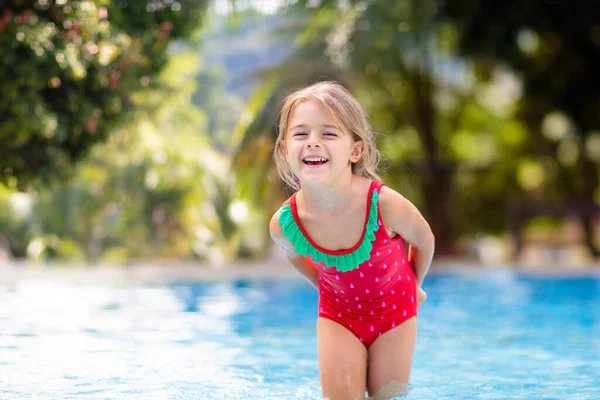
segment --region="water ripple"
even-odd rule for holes
[[[320,399],[315,330],[317,297],[314,290],[302,280],[242,280],[210,283],[181,282],[171,285],[147,287],[80,286],[54,282],[28,281],[0,289],[0,397],[8,400],[26,398],[63,399],[262,399]],[[508,273],[493,273],[474,276],[443,275],[433,276],[426,282],[429,299],[420,312],[419,335],[413,364],[412,383],[407,399],[559,399],[595,399],[600,385],[600,293],[599,279],[576,279],[539,278]]]

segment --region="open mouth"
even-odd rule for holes
[[[330,160],[320,157],[305,157],[302,161],[303,163],[307,165],[312,166],[322,165],[328,162]]]

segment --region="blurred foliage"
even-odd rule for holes
[[[218,68],[212,67],[200,72],[196,79],[198,84],[202,89],[195,93],[192,100],[194,104],[206,112],[208,120],[207,123],[207,133],[211,136],[213,145],[221,151],[228,152],[231,150],[231,136],[237,122],[237,118],[240,114],[244,106],[243,98],[227,92],[225,88],[225,70]]]
[[[596,4],[520,3],[409,1],[297,1],[284,3],[274,34],[295,50],[285,61],[260,71],[261,82],[246,103],[227,86],[227,70],[204,66],[198,42],[172,41],[190,36],[200,25],[206,2],[43,2],[14,2],[0,11],[0,179],[0,247],[8,247],[13,255],[34,258],[116,262],[143,258],[201,258],[217,264],[263,255],[268,243],[268,219],[290,192],[282,185],[271,160],[279,106],[288,92],[323,79],[337,80],[348,86],[367,110],[384,158],[383,180],[419,206],[434,229],[438,254],[461,253],[462,238],[506,232],[506,212],[513,199],[545,199],[594,198],[599,204],[598,170],[600,151],[597,62],[599,46]],[[246,15],[256,19],[256,11],[232,13],[230,29],[240,28]],[[39,181],[56,183],[21,192]],[[239,31],[245,36],[256,29],[245,27]],[[227,59],[235,69],[240,57]],[[225,35],[212,44],[229,43]]]
[[[228,156],[213,150],[211,139],[207,132],[207,113],[192,103],[202,89],[205,96],[221,103],[218,89],[198,86],[204,72],[198,50],[180,46],[156,78],[157,84],[131,94],[132,109],[129,121],[113,131],[106,142],[95,146],[88,157],[78,164],[71,179],[34,191],[20,193],[0,185],[0,229],[14,256],[40,260],[57,259],[74,261],[120,263],[134,259],[203,259],[215,264],[230,262],[240,254],[255,256],[265,247],[259,233],[264,224],[259,211],[246,206],[235,185],[237,179],[229,173],[230,163]]]
[[[272,146],[275,136],[277,105],[288,91],[324,79],[338,80],[349,87],[366,109],[377,135],[379,146],[385,158],[384,180],[421,206],[438,238],[436,245],[440,253],[454,253],[456,235],[486,229],[497,232],[502,229],[503,213],[490,213],[490,207],[502,208],[502,194],[508,186],[517,186],[510,178],[513,160],[506,150],[522,146],[525,137],[519,137],[507,145],[497,133],[512,117],[514,99],[497,87],[504,82],[493,82],[483,85],[470,81],[471,72],[468,63],[456,57],[457,32],[452,26],[435,23],[436,3],[432,1],[418,2],[350,2],[346,8],[335,2],[322,2],[317,6],[300,1],[290,8],[290,13],[304,15],[292,25],[297,45],[297,52],[279,67],[266,72],[265,84],[257,92],[256,97],[268,100],[249,102],[242,121],[238,127],[240,147],[237,159],[240,169],[250,167],[248,154],[255,154],[258,141],[262,140],[264,146]],[[483,176],[491,165],[503,164],[493,180]],[[502,104],[494,108],[484,93],[494,91]],[[251,167],[263,170],[261,175],[272,176],[272,169],[259,164]],[[519,130],[518,123],[511,123],[510,135]],[[479,182],[489,182],[484,189]],[[498,78],[509,76],[507,71]],[[464,206],[475,200],[475,205]]]
[[[132,108],[130,93],[142,87],[154,85],[156,75],[166,64],[168,44],[176,39],[188,37],[200,26],[208,0],[147,1],[139,2],[96,0],[53,1],[45,0],[15,0],[0,8],[0,118],[0,181],[12,187],[24,188],[39,181],[55,181],[69,175],[72,164],[79,162],[94,144],[103,141]]]
[[[527,151],[533,157],[520,170],[533,172],[536,164],[541,178],[537,180],[541,186],[534,195],[541,198],[565,199],[574,197],[591,200],[595,196],[600,201],[599,174],[600,150],[596,144],[600,141],[600,74],[600,26],[598,19],[600,3],[594,1],[570,3],[559,1],[535,2],[507,1],[491,3],[471,0],[467,1],[444,1],[440,14],[441,18],[454,24],[459,31],[461,53],[475,59],[477,77],[487,81],[498,64],[504,64],[517,71],[523,86],[523,94],[517,116],[525,124],[532,139]]]
[[[378,135],[379,146],[386,158],[384,180],[418,205],[428,219],[436,236],[437,254],[456,254],[459,237],[481,233],[500,234],[506,230],[506,213],[512,200],[559,193],[562,199],[593,191],[600,198],[597,185],[598,133],[594,118],[598,119],[597,77],[592,78],[584,96],[590,102],[583,104],[574,88],[582,87],[594,70],[598,53],[594,5],[568,12],[561,18],[548,16],[547,5],[512,2],[490,5],[483,1],[459,2],[416,1],[396,2],[382,1],[314,2],[300,0],[287,8],[291,18],[286,34],[293,34],[297,48],[295,54],[277,68],[265,71],[264,85],[256,91],[261,101],[249,102],[238,127],[239,144],[237,165],[249,174],[249,169],[257,169],[269,178],[273,173],[272,167],[252,164],[250,154],[256,154],[259,140],[267,147],[274,143],[277,107],[283,96],[291,90],[325,79],[337,80],[348,86],[364,106]],[[536,63],[523,48],[540,39],[552,49],[564,34],[566,42],[551,59],[543,49]],[[551,136],[562,127],[567,132],[580,117],[590,139],[566,134],[563,143],[552,144]],[[587,153],[595,152],[593,164],[585,160],[574,174],[558,174],[558,163],[577,164],[585,142],[589,143]],[[578,16],[587,12],[583,27],[579,27]],[[531,110],[544,110],[533,119]],[[493,36],[498,31],[508,32],[507,36]],[[547,135],[540,135],[545,123]],[[559,8],[549,14],[559,14]],[[268,182],[273,187],[276,179]]]

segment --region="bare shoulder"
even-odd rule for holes
[[[379,200],[379,208],[384,225],[402,236],[411,244],[421,244],[429,242],[433,240],[433,236],[429,225],[421,213],[412,202],[396,191],[384,185],[380,191]]]
[[[281,208],[275,212],[270,221],[269,227],[271,236],[275,239],[275,237],[284,237],[281,225],[279,221],[279,217],[281,210]]]
[[[275,212],[270,221],[269,228],[271,237],[275,243],[279,246],[285,251],[288,256],[293,253],[293,246],[284,234],[281,225],[279,221],[279,217],[281,210],[281,208]]]
[[[379,205],[381,212],[386,214],[391,213],[396,214],[400,212],[413,211],[417,209],[412,202],[411,202],[398,192],[394,190],[387,186],[383,186],[380,190],[379,197]]]

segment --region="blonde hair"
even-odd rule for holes
[[[381,180],[376,171],[381,156],[375,145],[374,137],[364,111],[360,104],[347,89],[335,82],[323,81],[291,93],[285,99],[280,114],[278,132],[274,150],[274,159],[279,174],[283,181],[296,190],[301,189],[298,181],[286,159],[285,152],[285,138],[288,128],[289,120],[297,105],[303,102],[311,100],[317,100],[329,111],[340,126],[352,135],[355,141],[364,141],[364,151],[361,159],[352,165],[352,173],[370,179]]]

